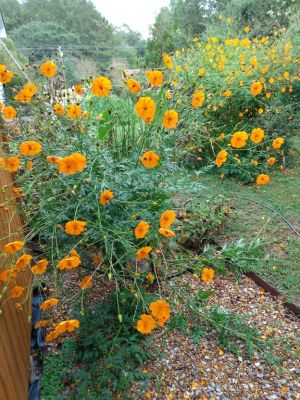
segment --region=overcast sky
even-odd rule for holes
[[[127,24],[134,30],[141,32],[144,38],[147,38],[149,34],[149,25],[153,24],[155,17],[158,13],[161,7],[168,6],[170,1],[171,0],[92,0],[99,11],[109,22],[116,26],[119,26],[123,24]]]

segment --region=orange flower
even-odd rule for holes
[[[19,157],[11,156],[13,157],[7,157],[9,158],[5,159],[5,166],[6,170],[7,170],[11,173],[16,172],[20,167],[20,161]]]
[[[159,162],[160,158],[159,157],[155,152],[152,151],[148,151],[144,153],[140,158],[141,163],[147,168],[153,168],[157,166]]]
[[[7,106],[3,108],[3,114],[6,119],[11,120],[15,119],[17,114],[17,113],[14,107],[10,106]]]
[[[32,99],[32,94],[28,91],[26,89],[22,89],[14,98],[15,100],[19,101],[23,104],[25,104],[30,103],[30,102]]]
[[[2,84],[6,84],[10,82],[11,81],[13,77],[13,73],[12,72],[7,70],[5,65],[1,64],[3,65],[0,65],[0,81]]]
[[[31,161],[27,161],[26,163],[26,167],[28,171],[31,171],[33,167],[33,162]]]
[[[76,236],[79,235],[87,229],[85,227],[87,223],[83,221],[77,220],[71,220],[73,221],[68,221],[65,225],[65,232],[68,234]]]
[[[112,84],[111,86],[111,81],[107,78],[103,76],[99,76],[99,77],[92,81],[92,94],[95,96],[105,97],[109,95],[111,90]]]
[[[72,104],[69,104],[66,110],[66,114],[70,119],[75,120],[82,116],[82,110],[79,105],[74,104],[70,103]]]
[[[72,332],[77,328],[79,328],[80,324],[78,320],[76,319],[72,320],[69,320],[63,321],[57,324],[55,330],[58,334],[62,334],[66,332]]]
[[[160,226],[161,228],[165,228],[167,229],[173,224],[176,217],[176,213],[174,211],[170,210],[167,210],[161,215],[160,220]]]
[[[168,129],[175,128],[178,123],[179,117],[178,118],[178,113],[174,110],[173,109],[165,112],[163,118],[163,126],[167,128]]]
[[[76,84],[74,87],[75,92],[77,95],[81,95],[82,96],[84,92],[84,91],[83,87],[79,84]]]
[[[202,106],[204,102],[205,98],[204,92],[201,90],[196,92],[192,95],[192,105],[194,108],[198,108]]]
[[[26,83],[23,87],[23,89],[27,91],[32,97],[37,91],[37,87],[34,83],[30,82]]]
[[[165,65],[170,69],[174,68],[173,67],[173,62],[170,56],[165,53],[163,53],[162,58]]]
[[[280,149],[284,142],[284,138],[280,137],[279,137],[275,139],[274,139],[272,143],[272,147],[275,149]]]
[[[39,308],[42,311],[44,311],[52,307],[53,307],[59,303],[59,300],[55,298],[51,298],[47,300],[42,303]]]
[[[153,274],[152,273],[148,273],[146,276],[146,279],[151,282],[153,282],[155,278]]]
[[[28,156],[34,156],[38,154],[42,151],[42,146],[40,143],[33,141],[27,141],[20,144],[19,149],[20,154]]]
[[[147,258],[152,250],[152,247],[148,246],[144,247],[143,247],[136,252],[136,259],[139,260]]]
[[[263,174],[259,175],[256,179],[256,183],[259,185],[266,185],[270,182],[270,178],[269,176],[265,174]]]
[[[43,260],[39,260],[36,265],[31,268],[33,274],[36,275],[40,275],[46,272],[49,261],[46,259],[41,259]]]
[[[158,231],[160,234],[166,237],[174,237],[176,236],[174,232],[172,230],[164,228],[160,228]]]
[[[264,130],[260,128],[254,128],[251,133],[250,138],[252,142],[257,144],[261,142],[263,140],[264,136]]]
[[[47,61],[43,63],[42,63],[40,68],[41,70],[41,74],[46,77],[49,78],[51,78],[55,76],[57,71],[56,65],[51,61]]]
[[[33,257],[29,254],[23,254],[17,261],[14,267],[14,269],[18,270],[19,271],[23,271],[27,268],[26,267],[30,262],[32,258]]]
[[[131,93],[136,94],[140,91],[140,86],[139,82],[135,81],[137,80],[132,79],[128,79],[126,83],[128,88]]]
[[[79,256],[71,255],[71,256],[63,258],[64,259],[60,260],[57,266],[58,269],[63,270],[70,270],[74,268],[75,268],[81,264],[81,260]]]
[[[107,189],[106,189],[100,194],[99,199],[99,203],[103,205],[107,205],[112,200],[114,196],[113,192]]]
[[[217,155],[216,159],[216,163],[217,167],[221,167],[223,164],[224,163],[227,161],[227,157],[228,153],[226,150],[221,150]]]
[[[64,107],[59,103],[55,103],[53,106],[53,110],[55,114],[60,116],[64,114]]]
[[[273,166],[276,162],[276,158],[272,157],[268,159],[267,162],[269,166]]]
[[[67,156],[59,160],[58,159],[59,171],[60,172],[67,174],[73,174],[79,172],[80,172],[85,168],[86,162],[86,157],[79,153],[74,153],[69,156]]]
[[[166,321],[170,318],[170,315],[171,311],[168,302],[167,302],[163,300],[157,300],[159,301],[152,302],[149,307],[150,310],[152,315],[157,321],[160,326],[163,326]]]
[[[136,327],[139,332],[143,334],[148,334],[155,328],[156,324],[154,319],[151,315],[143,314],[142,314],[140,318],[137,322],[137,327]]]
[[[34,325],[35,330],[36,329],[40,328],[44,326],[48,323],[48,320],[42,320],[38,322]]]
[[[0,273],[0,281],[5,282],[9,282],[7,281],[13,280],[17,277],[16,272],[13,271],[13,269],[9,268],[7,269],[6,269]]]
[[[22,287],[16,285],[13,289],[10,290],[10,294],[12,298],[17,298],[21,296],[22,296],[23,293],[25,289]]]
[[[162,72],[156,70],[154,71],[147,71],[146,73],[148,80],[151,85],[151,86],[155,87],[159,87],[161,85],[163,80],[163,76]]]
[[[244,131],[239,131],[234,133],[231,139],[231,146],[235,148],[241,148],[245,146],[248,138],[248,134]]]
[[[156,111],[156,106],[154,101],[149,97],[141,97],[135,105],[135,109],[137,114],[140,118],[144,119],[145,122],[148,123],[152,122],[153,119]]]
[[[91,278],[91,275],[88,275],[84,277],[80,283],[80,288],[83,290],[90,288],[92,286],[93,282]]]
[[[140,221],[136,227],[135,230],[135,236],[137,239],[141,239],[145,237],[147,234],[150,227],[149,223],[145,221]]]
[[[55,156],[47,156],[47,158],[46,158],[48,162],[55,164],[59,164],[59,163],[62,159],[62,158]]]
[[[15,253],[23,248],[25,243],[22,241],[16,241],[8,243],[5,245],[4,246],[2,250],[2,253],[9,254],[15,254]]]
[[[209,268],[205,267],[206,268],[203,268],[201,277],[203,282],[208,283],[209,283],[213,280],[215,272],[213,268]]]
[[[52,331],[48,334],[46,335],[45,340],[47,342],[57,339],[57,338],[59,335],[59,333],[55,330],[53,331]]]
[[[255,96],[260,94],[261,93],[263,88],[261,83],[258,81],[256,81],[252,83],[250,91],[251,95]]]

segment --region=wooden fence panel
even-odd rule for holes
[[[18,299],[13,299],[8,296],[9,288],[3,292],[5,284],[0,282],[0,377],[0,400],[24,400],[28,398],[28,390],[30,366],[30,346],[31,324],[30,318],[31,314],[31,294],[30,285],[32,277],[31,272],[27,266],[27,271],[18,273],[16,281],[18,285],[27,288],[22,297]],[[0,168],[0,251],[6,243],[16,240],[22,240],[23,234],[22,220],[17,211],[17,203],[14,195],[12,191],[13,185],[12,176],[6,171]],[[4,270],[12,265],[16,261],[16,257],[2,257],[0,259],[0,273]],[[2,139],[0,130],[0,157],[5,157],[2,146]],[[22,304],[22,310],[17,310],[16,305],[18,302]]]

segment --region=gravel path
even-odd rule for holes
[[[183,399],[220,400],[253,400],[300,399],[300,367],[299,358],[287,359],[282,364],[275,366],[268,365],[260,355],[256,354],[251,361],[236,356],[219,348],[214,337],[202,339],[198,346],[184,334],[176,330],[164,335],[157,331],[153,334],[154,343],[162,354],[161,358],[144,364],[143,370],[155,375],[156,379],[150,381],[147,389],[143,393],[137,388],[132,389],[132,398],[136,400],[145,399],[170,399],[179,400]],[[177,287],[189,284],[192,292],[201,288],[215,291],[209,302],[210,305],[220,305],[233,312],[248,314],[249,323],[254,324],[259,328],[262,340],[270,335],[275,340],[285,335],[289,338],[288,342],[295,348],[297,332],[299,337],[299,319],[291,315],[287,315],[280,299],[275,299],[266,294],[249,278],[243,277],[237,282],[234,277],[216,277],[212,284],[204,284],[190,275],[184,275],[173,280]],[[278,349],[278,355],[283,355],[283,349]]]

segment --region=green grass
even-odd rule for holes
[[[234,180],[228,179],[223,181],[216,175],[201,174],[195,179],[205,186],[204,197],[224,195],[225,202],[231,207],[231,213],[223,234],[220,239],[223,243],[242,238],[251,240],[257,237],[265,243],[269,259],[261,263],[256,272],[281,292],[287,300],[300,304],[300,238],[295,235],[290,228],[279,216],[283,216],[300,232],[300,139],[295,144],[292,154],[288,157],[289,165],[283,171],[275,170],[271,175],[271,183],[265,187],[259,187],[255,185],[242,185]],[[264,206],[274,208],[275,213]]]

